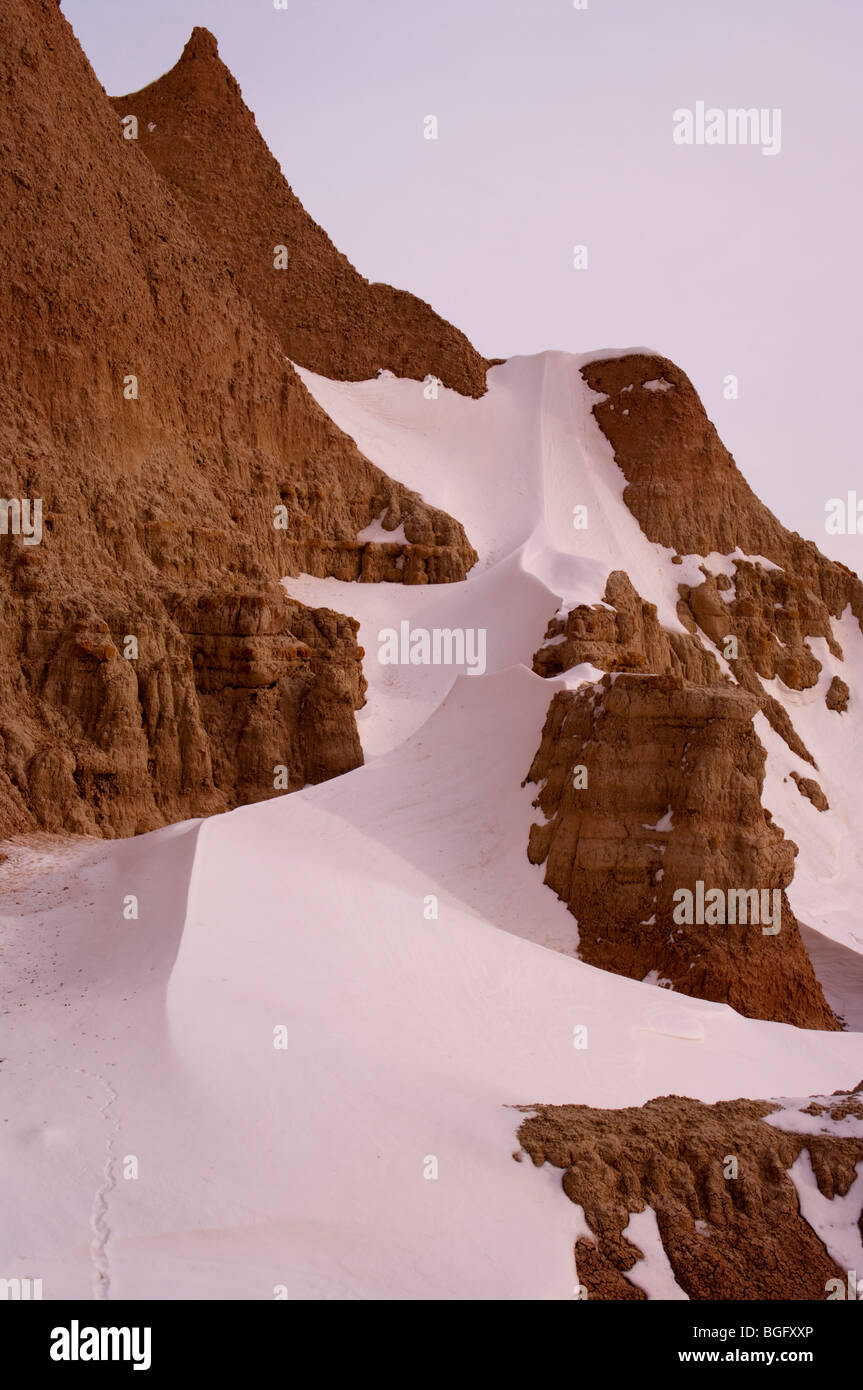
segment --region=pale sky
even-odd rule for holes
[[[304,206],[365,276],[417,292],[489,355],[647,345],[667,354],[687,372],[750,484],[784,523],[863,572],[863,536],[829,537],[824,528],[826,499],[863,487],[857,414],[861,375],[860,182],[863,3],[853,0],[593,0],[582,11],[569,0],[289,0],[285,11],[268,0],[61,0],[102,84],[113,94],[136,90],[173,66],[195,24],[212,29],[266,140]],[[771,157],[753,145],[675,145],[673,112],[701,101],[708,107],[781,109],[781,150]],[[588,248],[588,269],[573,269],[573,246]],[[739,378],[739,399],[723,399],[726,375]],[[427,115],[438,117],[439,139],[422,138]]]

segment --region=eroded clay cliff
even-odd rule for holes
[[[0,176],[3,200],[0,371],[0,491],[5,499],[42,505],[42,534],[37,544],[14,524],[0,539],[0,573],[4,618],[0,635],[0,834],[39,828],[117,835],[223,809],[345,771],[363,760],[353,714],[365,698],[354,620],[287,600],[279,579],[302,569],[316,575],[423,582],[462,579],[476,557],[458,523],[380,473],[319,409],[285,359],[282,343],[191,225],[185,206],[122,127],[54,0],[0,0]],[[404,522],[405,545],[358,543],[357,533],[381,515],[387,528]]]
[[[679,616],[692,631],[700,631],[716,646],[728,636],[737,637],[738,656],[730,661],[737,680],[757,695],[772,723],[777,713],[759,682],[778,675],[787,686],[799,690],[815,684],[820,668],[805,639],[823,636],[835,655],[842,657],[830,624],[849,606],[859,622],[863,621],[863,584],[849,568],[824,556],[812,542],[785,528],[750,489],[706,414],[694,387],[681,369],[664,357],[633,354],[587,364],[582,371],[589,386],[601,395],[593,407],[594,418],[614,449],[614,456],[627,481],[623,498],[648,538],[683,554],[730,555],[737,549],[747,556],[763,556],[769,565],[736,558],[733,577],[706,575],[702,586],[681,586]]]
[[[112,99],[118,117],[137,117],[140,147],[182,198],[202,241],[230,267],[240,285],[276,333],[290,359],[330,378],[356,380],[373,378],[381,368],[421,380],[431,375],[467,396],[484,394],[487,364],[465,337],[416,296],[363,278],[300,205],[259,132],[234,77],[220,59],[215,38],[206,28],[195,28],[175,68],[140,91]],[[287,266],[276,270],[277,247],[285,248]]]
[[[673,550],[677,558],[688,553],[705,557],[702,582],[679,585],[678,616],[694,641],[660,630],[654,609],[615,575],[610,575],[605,600],[618,617],[601,608],[577,607],[563,619],[551,619],[544,646],[534,656],[534,670],[548,676],[586,660],[605,670],[644,670],[682,674],[696,682],[722,679],[726,660],[737,682],[754,695],[770,723],[796,754],[814,765],[814,760],[781,704],[761,684],[778,676],[787,687],[800,691],[816,684],[821,667],[806,639],[824,638],[834,656],[843,657],[830,622],[848,608],[863,621],[863,586],[854,572],[822,555],[813,543],[785,529],[749,487],[707,416],[692,383],[678,367],[663,356],[628,354],[590,362],[581,369],[585,381],[598,394],[592,413],[627,481],[622,497],[649,539]],[[733,577],[710,569],[710,556],[732,556]]]
[[[751,491],[716,433],[686,375],[664,357],[634,354],[587,363],[581,373],[596,395],[592,413],[626,479],[623,497],[648,539],[672,549],[674,563],[696,554],[701,578],[677,585],[677,615],[683,630],[669,631],[622,570],[610,572],[601,604],[575,606],[552,617],[532,665],[538,675],[553,677],[584,662],[616,676],[616,682],[554,697],[531,777],[547,780],[538,802],[551,823],[532,828],[529,853],[536,862],[547,862],[546,879],[578,917],[581,955],[592,962],[642,979],[648,973],[681,991],[731,1003],[743,1012],[815,1027],[836,1027],[817,984],[783,891],[792,879],[792,850],[760,806],[764,754],[750,721],[759,709],[792,752],[818,770],[815,758],[767,681],[800,691],[816,686],[822,670],[809,639],[821,639],[838,660],[844,657],[832,624],[846,609],[863,618],[863,586],[854,574],[781,525]],[[782,930],[775,939],[738,926],[680,928],[671,921],[670,891],[698,881],[719,888],[769,887],[783,892]],[[790,771],[798,790],[821,812],[830,808],[819,781]],[[851,698],[847,684],[835,676],[824,698],[839,717]],[[574,790],[569,781],[578,762],[590,765],[591,788]],[[651,831],[667,810],[673,829]]]
[[[755,698],[730,684],[692,685],[683,676],[623,674],[554,695],[528,780],[541,784],[535,804],[545,819],[531,828],[528,854],[532,862],[545,865],[545,882],[564,900],[578,922],[580,957],[590,963],[640,980],[648,976],[684,993],[729,1004],[743,1014],[815,1028],[839,1028],[816,979],[784,891],[792,879],[796,849],[760,804],[766,756],[752,726]],[[686,903],[677,890],[692,894],[691,921],[685,921]]]

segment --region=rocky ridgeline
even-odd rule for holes
[[[260,799],[351,769],[363,761],[354,717],[365,690],[353,619],[288,601],[278,579],[302,570],[317,576],[420,583],[462,580],[476,558],[460,524],[375,468],[314,402],[285,358],[285,344],[221,257],[194,227],[189,202],[125,133],[55,0],[0,0],[2,239],[0,444],[4,498],[42,500],[42,542],[30,545],[23,534],[0,535],[0,834],[43,828],[119,836]],[[308,308],[322,355],[330,333],[338,355],[345,322],[352,320],[357,353],[377,358],[378,345],[357,341],[372,323],[351,296],[364,282],[341,277],[338,314],[323,312],[333,277],[323,269]],[[198,119],[208,98],[233,161],[247,134],[243,104],[232,97],[235,131],[226,128],[219,87],[237,88],[223,68],[218,82],[197,82],[199,63],[220,65],[198,32],[181,66]],[[405,543],[361,543],[356,535],[379,516],[386,530],[404,526]],[[442,362],[432,341],[421,368],[447,376],[447,327],[439,321]],[[198,173],[217,182],[213,194],[238,185],[212,168]],[[450,329],[466,360],[473,350]]]
[[[238,283],[279,338],[290,360],[333,379],[362,380],[374,377],[380,368],[420,380],[433,375],[445,385],[473,397],[484,394],[487,363],[461,333],[414,295],[363,278],[303,209],[261,136],[234,77],[221,61],[215,37],[205,28],[196,28],[175,68],[139,92],[112,99],[118,117],[136,116],[140,147],[179,195],[202,241],[227,263]],[[285,271],[273,273],[277,247],[284,248]]]

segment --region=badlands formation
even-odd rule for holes
[[[196,28],[174,69],[136,94],[107,98],[55,0],[0,0],[3,279],[0,728],[1,936],[4,957],[1,1278],[42,1278],[45,1298],[347,1298],[828,1299],[863,1265],[863,871],[854,773],[862,743],[863,589],[856,575],[783,526],[752,493],[680,368],[647,348],[489,360],[417,297],[364,279],[301,207],[269,152],[211,33]],[[40,540],[20,523],[39,501]]]

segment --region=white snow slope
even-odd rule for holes
[[[621,500],[624,480],[592,418],[578,358],[552,352],[493,368],[488,395],[477,402],[392,377],[352,385],[301,374],[320,403],[378,465],[463,521],[482,560],[466,583],[431,588],[288,579],[291,595],[359,617],[370,698],[359,718],[367,765],[341,779],[229,814],[121,842],[49,840],[12,846],[0,919],[5,975],[2,1058],[0,1276],[42,1278],[44,1298],[574,1298],[578,1282],[571,1249],[584,1217],[562,1194],[559,1171],[514,1161],[520,1105],[541,1102],[625,1106],[670,1092],[708,1099],[828,1094],[863,1077],[863,1035],[797,1031],[593,969],[572,958],[578,927],[525,856],[535,788],[522,787],[553,691],[597,676],[589,667],[543,682],[528,667],[557,608],[601,599],[608,570],[620,567],[674,628],[676,587],[700,561],[671,567],[671,552],[648,542]],[[855,709],[823,721],[816,692],[805,693],[802,735],[819,761],[832,810],[820,817],[784,778],[797,759],[760,729],[771,759],[765,802],[802,847],[791,900],[832,957],[836,991],[863,1016],[842,961],[860,963],[863,944],[853,911],[861,870],[842,769],[861,737]],[[378,632],[400,626],[487,629],[486,673],[378,663]],[[676,1296],[660,1259],[645,1251],[653,1296]],[[848,663],[863,663],[860,635],[847,622],[840,638]],[[573,507],[588,507],[588,528],[573,529]],[[588,1027],[588,1047],[573,1046],[577,1027]]]

